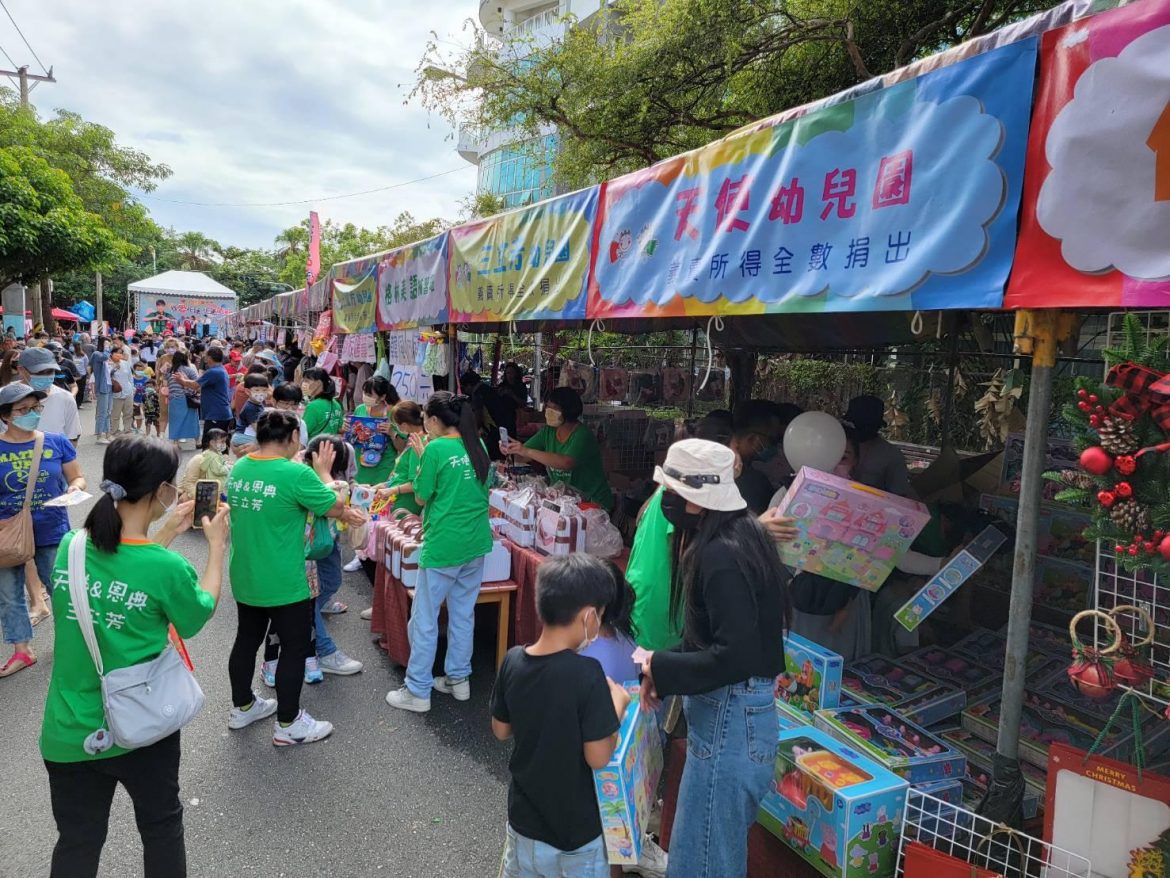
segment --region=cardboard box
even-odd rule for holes
[[[775,704],[779,728],[781,731],[791,729],[812,727],[814,716],[810,713],[792,707],[777,697]]]
[[[619,742],[609,763],[603,768],[594,770],[595,787],[609,863],[622,865],[636,865],[641,852],[643,836],[663,765],[663,741],[656,711],[640,711],[637,683],[626,683],[632,699],[623,718],[619,731]]]
[[[908,601],[895,614],[895,618],[907,631],[913,631],[965,582],[973,576],[996,552],[1008,539],[1001,530],[994,526],[988,526],[969,543],[964,549],[951,559]]]
[[[893,875],[897,856],[898,839],[909,783],[817,728],[781,731],[773,783],[760,808],[759,822],[828,878],[870,878],[874,875]]]
[[[937,646],[928,646],[907,655],[899,657],[899,662],[929,675],[943,682],[955,685],[966,690],[970,696],[971,691],[980,689],[990,683],[1002,680],[1002,671],[997,671],[964,657]]]
[[[808,723],[812,723],[812,714],[818,709],[839,707],[843,661],[841,656],[793,632],[786,632],[784,636],[785,671],[775,679],[775,696],[778,702],[783,702],[793,709],[808,714]]]
[[[951,646],[948,652],[983,665],[1002,674],[1006,643],[1005,632],[981,628],[974,631]],[[1064,648],[1055,652],[1055,629],[1032,622],[1026,670],[1028,678],[1040,679],[1039,672],[1050,673],[1048,666],[1053,658],[1063,659],[1066,667],[1070,659],[1070,648],[1066,630],[1064,634]]]
[[[923,504],[877,490],[864,485],[804,467],[799,472],[779,505],[779,514],[794,518],[800,534],[796,540],[780,544],[781,559],[788,566],[872,591],[879,589],[931,516]]]
[[[880,705],[817,711],[814,725],[863,753],[914,785],[938,781],[957,781],[964,773],[967,759],[937,737],[893,711]]]
[[[982,793],[986,792],[991,780],[996,752],[996,745],[983,740],[961,727],[942,732],[939,737],[949,746],[966,756],[967,760],[966,778],[978,787]],[[1033,815],[1038,811],[1043,798],[1046,782],[1046,773],[1026,762],[1019,762],[1025,783],[1025,810],[1031,810]]]
[[[489,496],[489,517],[494,531],[519,546],[530,548],[536,543],[536,517],[539,500],[532,490],[508,491],[500,489],[491,489]]]
[[[964,793],[963,778],[958,778],[951,780],[937,781],[913,785],[914,789],[957,807],[962,807]]]
[[[927,726],[947,719],[961,712],[966,704],[966,695],[963,690],[940,681],[911,667],[891,660],[879,655],[870,655],[856,660],[845,668],[842,678],[842,689],[861,704],[878,703],[894,709],[905,717],[922,726]]]

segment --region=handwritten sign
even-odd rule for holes
[[[396,365],[391,370],[391,382],[402,399],[415,401],[423,405],[434,392],[432,376],[425,374],[418,366]]]

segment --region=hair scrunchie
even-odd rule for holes
[[[115,502],[125,498],[127,493],[124,487],[117,483],[110,480],[103,480],[99,486],[100,490],[109,495]]]

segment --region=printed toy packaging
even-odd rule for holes
[[[800,534],[796,540],[779,544],[782,561],[789,566],[871,591],[879,589],[902,556],[929,520],[929,512],[923,504],[877,490],[842,478],[803,467],[782,500],[776,514],[793,517]]]
[[[964,789],[964,777],[952,780],[937,781],[914,785],[915,790],[929,795],[935,798],[958,807],[963,807]]]
[[[991,783],[996,746],[979,738],[962,728],[954,728],[938,734],[944,742],[967,757],[966,781],[981,798],[987,791]],[[1023,804],[1024,816],[1029,819],[1035,816],[1043,799],[1046,782],[1046,773],[1026,762],[1019,762],[1025,785]]]
[[[1006,541],[1006,537],[996,526],[988,526],[969,543],[964,549],[951,559],[904,605],[895,614],[895,619],[909,631],[913,631],[967,580],[977,572]]]
[[[637,865],[641,851],[643,835],[663,765],[663,742],[656,712],[639,710],[639,689],[636,681],[624,684],[632,697],[619,729],[619,743],[606,767],[594,771],[595,788],[608,857],[610,864]]]
[[[966,758],[941,740],[893,711],[878,705],[817,711],[815,727],[825,731],[844,743],[857,749],[914,785],[928,782],[957,780],[965,774]]]
[[[929,646],[898,658],[899,662],[929,675],[941,681],[961,687],[969,693],[986,685],[992,681],[1002,681],[1002,673],[936,646]]]
[[[900,714],[922,726],[928,726],[947,719],[961,712],[966,704],[966,693],[961,689],[944,683],[915,669],[878,655],[870,655],[856,660],[846,667],[842,677],[842,689],[861,704],[878,703],[895,709]]]
[[[383,418],[352,415],[347,418],[344,440],[352,445],[362,465],[369,467],[377,466],[381,461],[389,445],[389,436],[379,431],[379,427],[389,423],[389,418]]]
[[[864,878],[893,875],[898,846],[898,834],[908,789],[907,782],[818,728],[786,730],[780,733],[775,775],[770,790],[761,805],[758,819],[762,826],[790,846],[827,878]]]
[[[785,671],[777,676],[775,683],[775,696],[778,703],[782,702],[791,708],[808,714],[807,722],[812,723],[812,713],[822,708],[833,708],[839,706],[843,661],[841,656],[795,633],[786,632],[784,636]]]

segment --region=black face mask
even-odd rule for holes
[[[688,512],[686,508],[688,502],[681,495],[670,492],[664,492],[661,501],[661,507],[664,517],[676,528],[682,530],[692,530],[698,527],[701,514]]]

